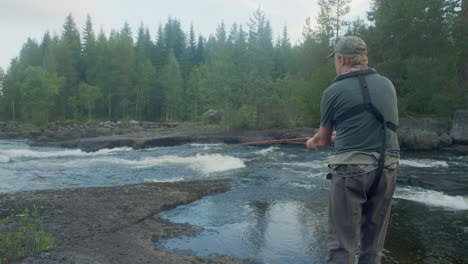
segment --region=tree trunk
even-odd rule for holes
[[[462,75],[464,89],[465,93],[465,109],[468,109],[468,52],[465,48],[462,52],[463,63],[462,67],[463,67],[462,71],[463,77]],[[464,35],[462,38],[463,43],[463,47],[466,47],[468,40],[468,0],[462,0],[462,10],[463,22],[462,26],[464,27],[463,29]]]
[[[91,105],[88,101],[88,121],[91,121]]]
[[[111,101],[111,97],[109,94],[108,101],[108,120],[111,120],[111,114],[112,108]]]
[[[15,121],[15,115],[16,117],[15,110],[15,103],[13,99],[12,104],[12,121]]]
[[[336,4],[336,36],[335,43],[337,43],[339,39],[339,32],[340,28],[339,21],[340,23],[339,13],[340,5],[339,0]]]

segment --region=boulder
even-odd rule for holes
[[[418,150],[427,150],[438,149],[440,145],[441,141],[439,135],[435,132],[423,130],[410,129],[406,128],[398,129],[398,136],[401,147],[405,149]]]
[[[15,131],[18,127],[18,124],[16,122],[10,121],[8,122],[0,122],[0,131],[3,132],[11,132]]]
[[[449,146],[453,144],[453,140],[447,133],[443,133],[445,134],[440,135],[440,142],[441,146]]]
[[[453,117],[452,126],[450,131],[450,135],[453,139],[455,143],[462,144],[468,144],[468,110],[458,110],[460,111],[456,111]]]
[[[431,150],[452,145],[453,141],[449,135],[449,131],[451,123],[451,119],[435,118],[401,118],[397,134],[399,139],[400,145],[403,149],[418,150]]]
[[[399,123],[399,129],[403,129],[407,128],[412,130],[416,130],[429,131],[434,132],[440,135],[446,133],[448,134],[450,127],[450,119],[430,118],[400,118]]]
[[[216,110],[211,109],[209,110],[203,114],[203,118],[205,119],[207,123],[212,124],[220,124],[222,120],[222,114],[221,112]]]

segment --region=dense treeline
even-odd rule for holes
[[[180,20],[169,18],[165,25],[159,25],[155,42],[143,23],[135,34],[127,23],[118,31],[113,29],[107,37],[102,31],[96,34],[89,16],[81,34],[71,14],[65,20],[62,36],[52,36],[46,32],[40,43],[29,38],[18,55],[11,63],[6,72],[0,69],[0,119],[30,122],[47,122],[59,120],[107,120],[196,121],[203,119],[203,115],[209,108],[222,112],[224,125],[237,128],[261,128],[279,126],[316,125],[319,119],[319,107],[321,94],[335,76],[333,64],[325,59],[330,52],[337,37],[348,34],[358,35],[365,39],[369,47],[370,65],[394,81],[399,96],[400,112],[404,115],[449,116],[457,109],[468,105],[462,98],[467,95],[467,33],[466,3],[459,0],[392,1],[374,0],[372,9],[368,13],[368,23],[361,19],[349,22],[342,19],[349,11],[349,0],[319,0],[320,10],[316,27],[312,27],[310,19],[305,22],[302,39],[298,45],[291,45],[286,26],[276,39],[269,22],[261,10],[257,10],[246,24],[234,24],[229,27],[220,22],[215,34],[208,37],[196,36],[193,25],[188,33],[183,31]]]

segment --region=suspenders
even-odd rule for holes
[[[334,81],[338,81],[350,77],[358,77],[361,88],[361,92],[363,99],[363,103],[355,106],[351,108],[345,113],[335,118],[335,124],[338,124],[349,118],[358,114],[365,111],[370,113],[374,116],[377,121],[383,125],[381,127],[382,131],[382,144],[379,150],[380,156],[378,160],[378,165],[377,178],[374,182],[370,189],[370,192],[374,192],[378,185],[385,166],[385,157],[386,135],[386,130],[387,128],[396,133],[397,125],[392,122],[387,122],[384,116],[372,103],[366,79],[366,75],[376,73],[373,69],[363,70],[365,71],[352,72],[340,76]]]

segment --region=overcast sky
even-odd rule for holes
[[[314,24],[318,11],[317,0],[0,0],[0,36],[2,36],[0,54],[0,67],[6,70],[12,58],[18,55],[22,46],[29,36],[39,41],[48,29],[52,34],[61,34],[63,24],[67,15],[71,12],[79,28],[82,32],[87,13],[91,16],[96,33],[102,27],[107,34],[111,29],[121,29],[126,20],[130,25],[134,33],[142,22],[149,27],[154,41],[158,25],[166,22],[169,16],[180,20],[183,28],[187,33],[192,22],[197,34],[201,34],[206,37],[215,33],[216,28],[223,20],[228,30],[234,22],[245,24],[256,9],[260,7],[270,21],[272,26],[275,38],[280,34],[285,24],[288,28],[291,41],[295,44],[300,39],[303,26],[307,17],[311,17]],[[359,16],[365,19],[371,0],[352,0],[350,13],[346,18],[353,19]]]

